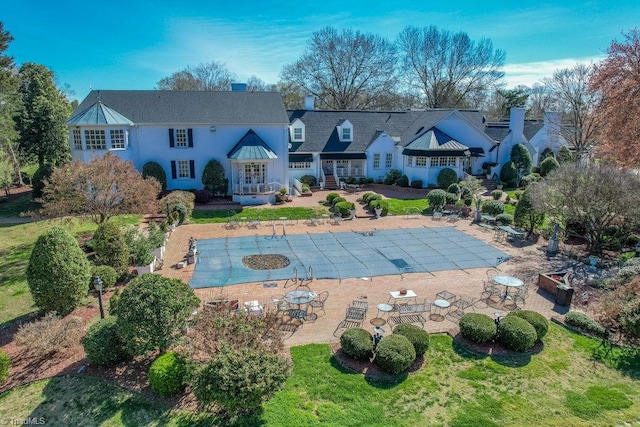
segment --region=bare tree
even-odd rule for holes
[[[194,67],[188,66],[183,70],[177,71],[170,76],[164,78],[157,82],[156,89],[161,90],[213,90],[221,91],[230,90],[231,84],[236,77],[227,69],[225,65],[216,61],[212,61],[208,63],[202,63]]]
[[[365,34],[358,31],[344,30],[340,33],[334,28],[326,27],[312,35],[306,50],[298,61],[284,67],[281,73],[281,79],[289,84],[303,88],[308,94],[315,95],[319,108],[338,109],[368,109],[373,110],[387,108],[388,94],[395,91],[395,71],[396,55],[394,45],[385,39],[373,34]]]
[[[539,118],[543,117],[544,113],[550,111],[556,111],[560,109],[550,89],[539,83],[534,83],[531,87],[527,89],[528,96],[527,101],[527,116],[534,118]]]
[[[585,228],[590,240],[590,252],[599,253],[602,249],[604,232],[611,226],[626,228],[637,224],[636,218],[640,217],[640,194],[637,190],[640,186],[640,178],[630,171],[605,165],[589,163],[585,165],[573,162],[564,164],[550,173],[543,181],[532,185],[531,192],[534,210],[548,214],[559,223],[570,221],[582,224]]]
[[[625,38],[624,42],[613,41],[607,51],[608,56],[602,63],[596,66],[590,82],[590,88],[602,95],[601,103],[598,109],[598,114],[602,121],[602,126],[600,135],[602,142],[600,153],[605,157],[624,167],[640,167],[640,123],[638,119],[640,115],[640,33],[637,28],[623,34]]]
[[[467,34],[463,32],[453,34],[448,31],[440,31],[434,26],[419,28],[409,26],[400,33],[397,43],[401,52],[404,75],[410,84],[417,84],[424,97],[424,107],[429,108],[456,107],[476,105],[486,96],[486,92],[498,86],[504,75],[503,68],[506,53],[501,50],[494,50],[491,40],[483,38],[477,43],[471,40]]]
[[[543,79],[543,83],[551,92],[563,114],[562,121],[564,126],[560,126],[562,136],[574,147],[576,161],[581,161],[597,143],[597,135],[600,122],[595,110],[599,102],[599,95],[589,89],[589,82],[593,74],[593,67],[585,64],[577,64],[571,68],[556,70],[551,77]]]
[[[254,75],[251,75],[246,81],[248,91],[277,91],[277,88],[275,84],[270,84],[265,82],[261,79]]]
[[[44,188],[43,192],[41,214],[47,217],[54,217],[68,215],[91,215],[95,223],[102,223],[115,214],[136,213],[143,214],[157,211],[157,195],[161,190],[161,186],[155,178],[143,179],[141,174],[134,169],[132,162],[125,162],[115,155],[108,153],[101,158],[95,157],[87,164],[76,161],[71,164],[56,168]]]

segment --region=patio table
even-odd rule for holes
[[[392,298],[394,301],[394,306],[397,306],[399,304],[398,300],[412,299],[416,300],[414,299],[418,296],[417,295],[413,290],[406,290],[406,293],[402,293],[399,291],[391,291],[389,292],[390,296],[390,302]]]
[[[316,292],[309,290],[294,290],[288,292],[284,295],[283,299],[289,303],[297,305],[297,309],[291,309],[289,312],[290,317],[294,318],[307,319],[308,316],[310,316],[306,308],[302,308],[301,306],[310,302],[314,300],[317,296]]]
[[[514,287],[520,287],[524,285],[523,281],[515,277],[507,275],[497,275],[492,278],[494,282],[499,285],[505,286],[505,293],[500,297],[504,300],[507,299],[511,299],[508,294],[509,292],[509,288]]]
[[[450,307],[450,303],[448,301],[441,299],[436,299],[433,303],[437,312],[432,313],[429,317],[431,320],[438,321],[443,321],[444,319],[444,315],[442,315],[442,310]]]

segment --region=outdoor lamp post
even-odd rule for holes
[[[101,319],[105,319],[102,301],[102,284],[103,284],[102,280],[98,277],[96,277],[93,282],[94,287],[98,292],[98,300]]]

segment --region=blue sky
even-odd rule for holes
[[[475,40],[484,37],[491,38],[495,47],[506,51],[506,79],[508,88],[520,84],[532,84],[557,69],[601,59],[611,41],[640,23],[640,8],[636,0],[527,2],[501,1],[415,1],[393,2],[328,0],[304,2],[261,1],[247,0],[237,3],[229,1],[99,1],[3,0],[0,20],[15,39],[8,50],[18,64],[34,62],[46,65],[55,71],[59,83],[69,85],[79,100],[91,89],[153,89],[157,81],[184,67],[214,60],[223,62],[241,81],[254,74],[268,83],[275,83],[283,66],[300,57],[311,34],[326,25],[375,33],[393,40],[404,27],[436,25],[440,29],[466,32]]]

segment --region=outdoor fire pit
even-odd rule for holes
[[[569,287],[571,286],[569,281],[570,273],[562,271],[558,272],[540,273],[539,275],[538,284],[539,288],[543,289],[553,295],[556,295],[558,291],[558,286]]]

